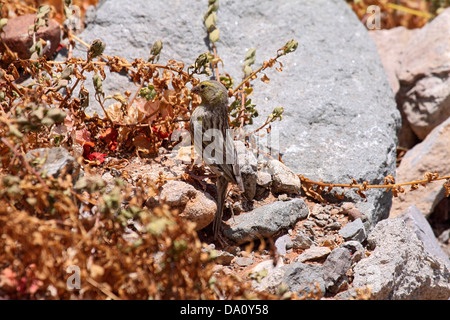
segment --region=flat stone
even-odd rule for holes
[[[244,267],[253,264],[254,260],[248,257],[237,257],[234,261],[236,264],[242,267]]]
[[[305,264],[301,262],[296,262],[282,267],[284,270],[284,274],[281,282],[287,285],[289,291],[300,293],[299,294],[300,297],[305,296],[310,293],[314,293],[316,297],[322,296],[325,292],[325,282],[323,278],[323,270],[322,266],[318,265],[310,264]]]
[[[311,247],[307,249],[294,260],[297,262],[302,262],[316,260],[322,259],[326,257],[331,253],[331,249],[327,247]]]
[[[293,244],[291,237],[288,235],[284,235],[280,237],[278,237],[275,241],[275,245],[277,252],[277,254],[281,255],[285,255],[286,254],[286,250],[292,248]]]
[[[363,223],[361,219],[359,218],[347,224],[340,230],[339,234],[346,240],[356,240],[360,242],[363,242],[366,238],[367,236],[365,228]]]
[[[292,241],[293,243],[293,248],[302,249],[307,249],[311,247],[314,243],[312,239],[304,233],[302,231],[298,231],[298,232]]]
[[[240,243],[257,239],[260,237],[268,237],[273,235],[283,229],[285,229],[294,224],[299,220],[307,217],[309,211],[305,202],[301,199],[293,199],[289,201],[278,201],[255,209],[249,212],[243,213],[235,217],[234,222],[232,218],[226,223],[232,227],[224,230],[224,235],[235,242]]]

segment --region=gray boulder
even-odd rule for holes
[[[398,217],[406,223],[408,227],[414,231],[420,241],[422,242],[427,253],[440,257],[450,271],[450,260],[448,256],[444,253],[439,244],[430,225],[424,216],[416,206],[412,205]]]
[[[433,299],[446,300],[450,298],[450,270],[442,258],[433,253],[418,236],[415,230],[400,217],[392,219],[388,219],[378,223],[368,237],[367,241],[374,250],[369,257],[359,261],[354,268],[353,288],[363,288],[370,285],[372,294],[371,298],[378,300],[428,300]]]
[[[255,209],[249,212],[243,213],[227,222],[231,227],[225,230],[224,231],[224,235],[237,243],[241,243],[247,241],[255,240],[261,237],[269,237],[285,229],[294,224],[299,220],[307,217],[309,211],[305,202],[301,199],[293,199],[289,201],[278,201]]]
[[[415,134],[422,140],[436,127],[450,117],[450,66],[448,62],[450,57],[450,8],[447,8],[432,21],[414,33],[404,48],[399,60],[401,62],[397,73],[401,87],[397,95],[399,104],[405,114],[406,118]]]
[[[445,176],[450,175],[450,150],[449,146],[450,136],[450,117],[430,132],[427,136],[424,141],[416,145],[405,154],[396,172],[396,178],[397,182],[401,182],[421,180],[426,172],[438,172],[440,176]],[[436,181],[414,191],[410,191],[405,187],[406,192],[401,194],[393,199],[390,213],[390,217],[394,217],[402,213],[412,205],[415,205],[425,217],[428,217],[434,212],[436,207],[444,198],[445,192],[442,181]]]
[[[309,294],[313,294],[315,297],[319,297],[325,294],[325,290],[326,290],[323,271],[323,267],[320,265],[311,264],[307,264],[300,262],[296,262],[282,267],[280,267],[284,269],[284,275],[281,282],[287,285],[289,291],[299,293],[300,298],[303,296],[308,297]]]

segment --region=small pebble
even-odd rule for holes
[[[236,264],[242,267],[248,266],[252,264],[253,264],[253,259],[246,257],[237,257],[234,261]]]
[[[286,254],[286,250],[292,248],[293,244],[292,240],[289,235],[284,235],[276,239],[275,244],[276,249],[278,254],[280,255],[284,255]]]
[[[341,224],[338,222],[332,222],[330,223],[325,226],[325,229],[330,230],[339,230],[341,228]]]
[[[312,239],[303,233],[304,232],[299,231],[292,241],[293,248],[302,249],[307,249],[311,247],[314,243]]]
[[[331,253],[331,249],[327,247],[312,247],[306,250],[295,259],[296,262],[302,262],[320,259],[324,258],[330,254]]]

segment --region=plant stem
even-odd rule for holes
[[[310,180],[306,178],[301,175],[297,175],[301,180],[315,185],[334,188],[334,187],[349,188],[365,188],[369,189],[396,188],[402,186],[414,185],[418,184],[427,183],[440,180],[450,179],[450,176],[439,177],[432,180],[425,179],[421,180],[414,181],[394,184],[376,185],[351,184],[336,184],[314,181]]]

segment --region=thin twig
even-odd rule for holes
[[[120,298],[112,292],[103,284],[99,283],[90,277],[88,277],[87,280],[87,282],[97,289],[101,291],[103,293],[108,297],[113,300],[121,300],[121,298]]]
[[[359,189],[364,188],[371,189],[396,188],[402,186],[408,186],[429,183],[434,181],[450,179],[450,176],[439,177],[431,180],[427,179],[419,180],[408,182],[392,184],[376,185],[353,184],[335,184],[323,182],[313,181],[306,178],[301,175],[297,175],[301,180],[318,186],[334,188],[336,187],[347,188],[357,188]]]
[[[262,65],[262,66],[255,71],[253,72],[242,81],[232,92],[233,95],[249,80],[251,79],[257,74],[261,71],[266,69],[268,66],[265,64]],[[277,56],[273,59],[271,59],[271,62],[276,62],[278,58],[279,58],[284,54],[277,54]]]

